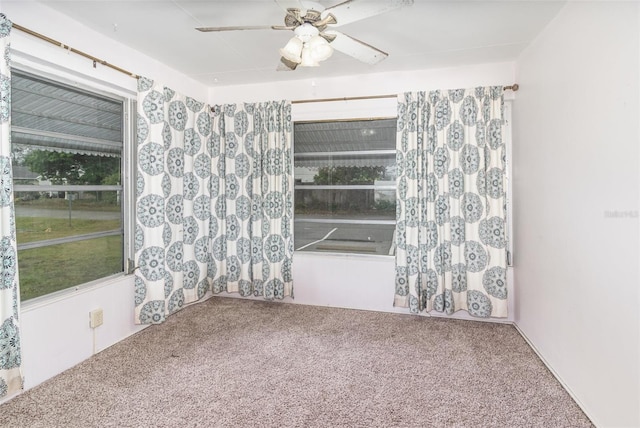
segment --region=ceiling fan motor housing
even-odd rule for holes
[[[303,17],[301,14],[303,12],[299,9],[291,8],[287,9],[287,13],[284,20],[286,26],[293,27],[300,25],[304,23],[312,23],[320,20],[320,12],[311,9],[306,11],[306,13]]]
[[[320,32],[326,29],[328,24],[335,24],[338,22],[333,15],[329,14],[324,18],[321,17],[321,12],[311,9],[306,10],[304,16],[301,15],[302,11],[300,9],[290,8],[285,16],[284,22],[287,27],[298,27],[304,24],[309,24],[318,29]]]

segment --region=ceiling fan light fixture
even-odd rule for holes
[[[305,45],[302,50],[301,58],[301,62],[300,65],[306,67],[315,67],[319,66],[318,60],[314,57],[312,49],[306,44]]]
[[[303,43],[298,37],[292,37],[289,41],[284,48],[280,49],[281,56],[290,61],[296,63],[301,63],[302,59]]]
[[[311,50],[313,58],[317,61],[322,61],[326,60],[331,57],[333,53],[333,49],[331,45],[322,36],[316,35],[309,40],[306,45]]]
[[[310,23],[304,23],[297,27],[294,31],[295,35],[305,43],[309,41],[313,37],[319,35],[319,30]]]

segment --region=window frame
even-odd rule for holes
[[[393,116],[369,117],[364,118],[359,117],[332,119],[318,119],[294,120],[292,124],[293,134],[293,154],[292,159],[294,170],[294,208],[295,206],[295,190],[380,190],[397,192],[397,176],[394,185],[369,184],[349,185],[340,184],[336,185],[321,185],[299,184],[295,181],[295,162],[297,158],[330,156],[363,155],[393,155],[395,165],[396,149],[389,149],[354,151],[318,152],[295,153],[295,125],[300,124],[376,121],[383,120],[397,120],[397,115]],[[396,219],[356,219],[312,218],[298,219],[294,209],[294,231],[296,223],[337,224],[393,225],[395,230]],[[395,256],[395,231],[394,229],[388,254],[372,254],[365,252],[343,251],[323,251],[305,250],[316,241],[294,249],[294,253],[368,257],[382,257],[387,258]]]
[[[121,130],[122,142],[122,147],[120,155],[120,165],[121,185],[35,185],[13,184],[13,192],[31,192],[68,191],[72,192],[85,191],[121,191],[120,214],[121,226],[118,230],[104,231],[61,238],[24,243],[17,242],[17,251],[86,240],[109,236],[122,235],[122,271],[79,284],[74,284],[62,289],[21,301],[23,307],[37,306],[52,301],[56,301],[78,291],[82,292],[107,283],[132,273],[133,265],[135,219],[134,215],[135,199],[135,132],[136,100],[128,96],[105,90],[91,84],[83,83],[56,74],[20,64],[12,64],[11,69],[11,74],[17,73],[25,75],[29,75],[112,100],[122,104]]]

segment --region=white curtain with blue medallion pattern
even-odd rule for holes
[[[212,279],[210,275],[210,223],[211,193],[210,188],[212,147],[210,106],[179,94],[147,78],[140,78],[138,82],[137,155],[137,188],[135,246],[136,263],[135,288],[135,321],[142,324],[163,322],[167,316],[187,304],[202,298],[209,289]]]
[[[17,251],[11,157],[10,127],[11,115],[10,35],[12,24],[4,14],[0,14],[0,47],[3,57],[0,61],[0,230],[1,234],[0,249],[0,255],[2,262],[0,284],[0,399],[13,394],[22,389],[23,381],[21,370],[21,355],[19,321],[19,291]]]
[[[288,296],[293,297],[292,268],[293,244],[293,174],[291,104],[285,101],[273,101],[261,103],[229,104],[214,106],[212,143],[213,151],[211,185],[213,202],[211,224],[212,252],[214,263],[214,273],[213,292],[237,292],[243,296],[260,296],[266,299],[281,299]]]
[[[502,86],[478,88],[401,94],[398,99],[397,163],[398,167],[395,306],[409,307],[412,313],[435,310],[449,314],[463,309],[477,317],[507,317],[505,154]]]

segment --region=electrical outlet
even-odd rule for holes
[[[91,328],[95,328],[103,324],[103,310],[100,308],[94,310],[90,312],[90,326]]]

